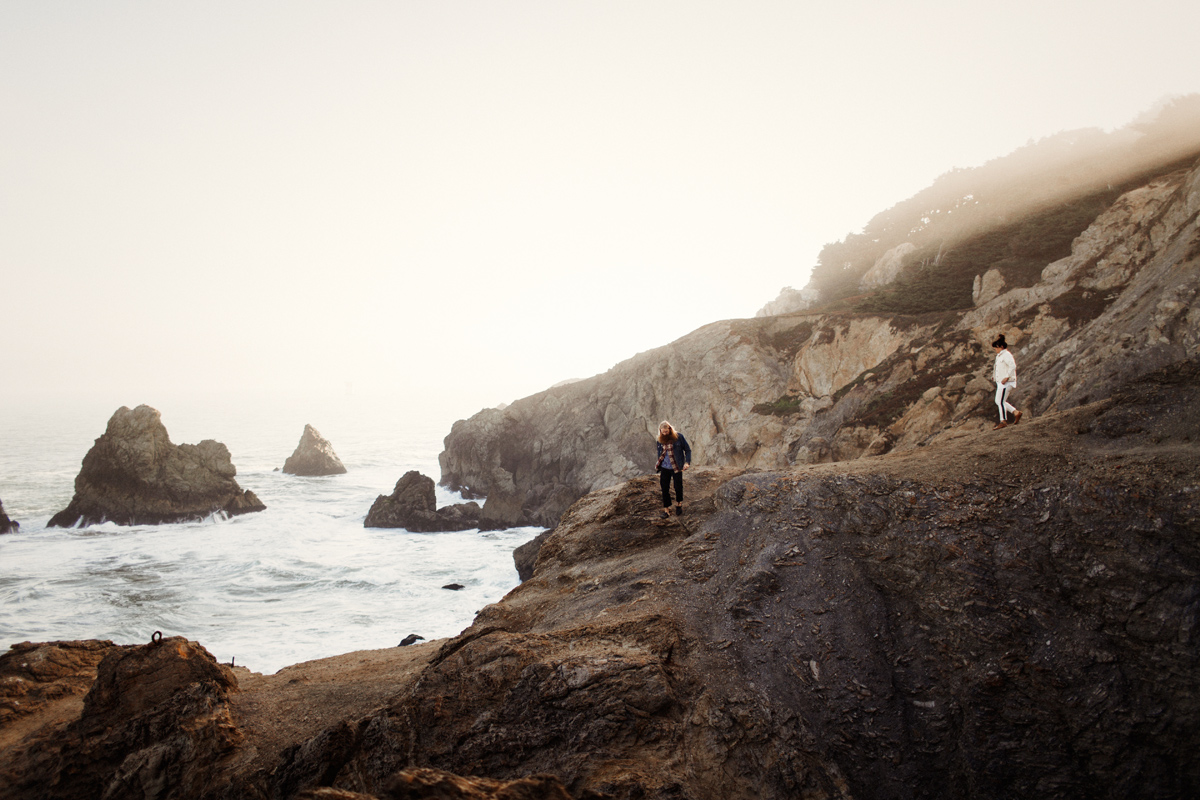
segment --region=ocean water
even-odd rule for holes
[[[542,532],[541,528],[433,533],[363,528],[364,517],[378,494],[389,494],[402,474],[413,468],[438,480],[437,456],[454,417],[443,408],[405,408],[375,400],[343,398],[289,410],[269,400],[155,403],[174,444],[216,439],[229,446],[241,488],[252,490],[268,506],[264,512],[186,524],[123,527],[109,523],[76,529],[46,528],[49,517],[69,504],[81,461],[119,404],[100,400],[32,404],[0,415],[0,498],[8,515],[21,523],[20,533],[0,536],[0,653],[16,642],[95,638],[130,644],[149,642],[154,630],[199,641],[218,659],[269,674],[294,663],[358,650],[395,646],[410,633],[433,639],[458,634],[482,607],[498,600],[519,583],[511,550]],[[302,478],[277,471],[298,444],[305,423],[312,423],[331,444],[349,471],[341,476]],[[439,507],[463,498],[437,487]],[[441,587],[452,582],[466,587],[455,592]]]

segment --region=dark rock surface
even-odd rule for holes
[[[689,514],[661,520],[656,478],[649,476],[585,496],[542,543],[532,576],[453,639],[329,658],[243,681],[276,687],[239,701],[217,672],[151,665],[148,648],[116,648],[106,659],[88,701],[49,746],[35,736],[0,754],[17,799],[68,796],[65,790],[145,787],[179,798],[393,796],[399,771],[426,768],[500,783],[553,774],[575,798],[767,798],[1185,798],[1200,793],[1200,426],[1200,367],[1190,362],[1129,382],[1109,399],[995,431],[962,433],[916,450],[849,462],[769,470],[697,468],[689,472]],[[22,724],[38,731],[37,712]]]
[[[83,644],[85,652],[106,651],[95,670],[95,679],[83,700],[81,713],[69,724],[37,731],[0,773],[0,783],[9,786],[9,795],[68,800],[86,797],[200,797],[221,776],[217,765],[244,740],[229,710],[228,696],[238,685],[230,669],[217,663],[205,649],[178,636],[143,646],[113,646],[109,643],[60,643],[59,651],[78,652]],[[8,654],[22,660],[36,654],[27,651]]]
[[[537,557],[544,542],[554,531],[548,530],[540,534],[533,539],[515,548],[513,552],[513,557],[520,581],[528,580],[533,574]]]
[[[4,510],[2,501],[0,501],[0,534],[13,533],[18,531],[20,526],[18,522],[9,518]]]
[[[562,784],[556,777],[541,775],[510,780],[492,780],[484,778],[464,777],[433,769],[420,768],[402,770],[391,778],[376,796],[336,789],[307,790],[298,795],[299,800],[372,800],[377,797],[381,800],[573,800]]]
[[[435,485],[432,479],[416,471],[409,471],[397,483],[391,496],[379,495],[372,505],[364,521],[364,528],[401,528],[414,532],[437,532],[465,530],[489,527],[481,519],[481,507],[474,502],[456,504],[440,509],[436,507]]]
[[[67,508],[51,517],[48,525],[66,527],[110,521],[121,525],[160,524],[201,519],[217,512],[231,516],[265,509],[254,493],[240,488],[235,479],[236,471],[227,448],[217,441],[205,440],[196,445],[171,443],[158,411],[144,404],[132,410],[122,406],[110,419],[107,429],[85,456],[75,483],[75,494]]]
[[[346,468],[334,451],[332,445],[312,425],[306,424],[301,438],[295,451],[286,461],[282,469],[284,473],[302,476],[326,476],[347,473]]]

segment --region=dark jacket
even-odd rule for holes
[[[671,444],[672,450],[672,456],[677,470],[681,470],[684,464],[690,464],[691,456],[691,452],[689,444],[683,434],[677,431],[677,440]],[[661,471],[661,465],[664,453],[664,445],[660,442],[657,443],[657,458],[655,468],[656,472]]]

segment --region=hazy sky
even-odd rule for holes
[[[719,319],[751,316],[786,285],[803,286],[819,250],[954,167],[971,167],[1062,129],[1122,126],[1165,96],[1200,91],[1200,2],[716,2],[504,2],[64,2],[1,0],[0,5],[0,363],[3,391],[19,398],[82,391],[118,392],[129,406],[181,391],[405,392],[439,398],[466,413],[588,375]]]

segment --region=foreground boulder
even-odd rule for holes
[[[325,476],[347,473],[345,467],[334,451],[330,442],[324,438],[312,425],[306,424],[300,441],[295,451],[286,461],[282,469],[284,473],[300,476]]]
[[[75,481],[75,494],[67,508],[51,517],[49,526],[69,527],[110,521],[122,525],[158,524],[198,520],[218,512],[231,516],[266,509],[253,492],[241,489],[234,478],[236,471],[226,445],[207,439],[196,445],[171,443],[159,411],[144,404],[132,410],[123,406],[111,417],[106,430],[83,459],[81,470]]]
[[[4,510],[2,501],[0,501],[0,534],[11,533],[16,532],[19,528],[19,524],[16,520],[11,520],[7,515]]]
[[[434,481],[417,471],[408,471],[397,483],[391,496],[379,495],[372,505],[364,522],[364,528],[401,528],[414,532],[438,532],[467,530],[481,527],[481,507],[475,502],[456,504],[437,510]]]
[[[115,647],[111,641],[86,640],[37,643],[25,642],[13,645],[8,652],[0,656],[0,732],[19,719],[41,711],[49,705],[72,697],[81,696],[87,692],[94,681],[97,666],[106,654]]]
[[[76,655],[75,677],[95,674],[77,717],[65,725],[42,727],[7,757],[0,781],[9,787],[8,796],[69,800],[86,797],[199,797],[217,776],[214,768],[245,739],[230,713],[229,696],[238,689],[232,670],[218,663],[204,648],[179,636],[140,646],[113,646],[110,642],[60,643],[48,653]],[[5,659],[26,663],[46,647],[33,651],[22,645]],[[103,659],[89,669],[86,655],[104,652]],[[64,665],[63,670],[67,681],[72,666]]]

